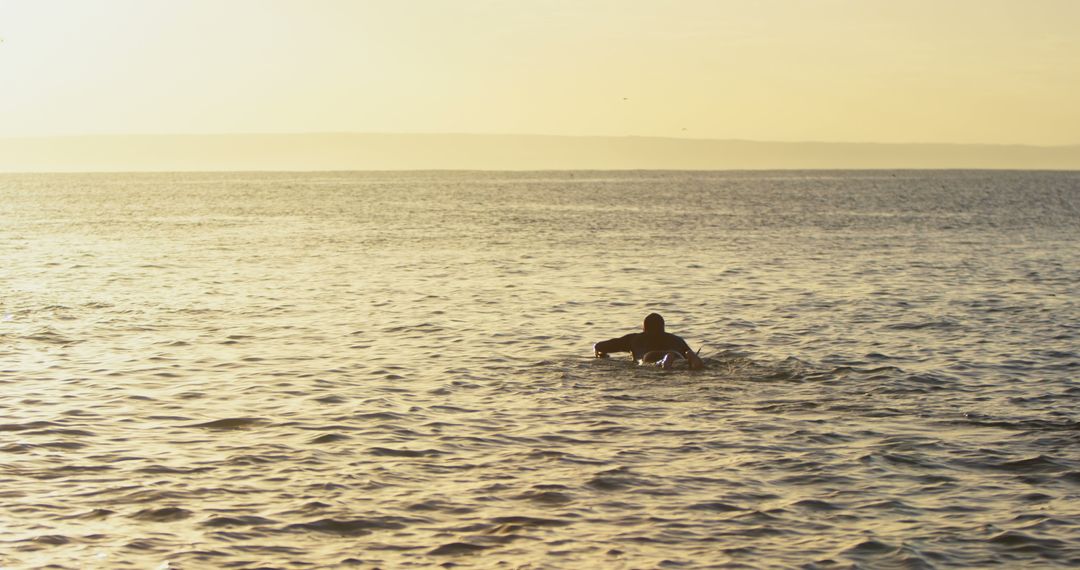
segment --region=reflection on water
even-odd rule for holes
[[[603,173],[132,174],[0,176],[2,315],[0,322],[0,566],[6,567],[424,567],[448,563],[464,567],[897,567],[1076,566],[1080,561],[1079,399],[1080,173]],[[633,330],[650,310],[664,313],[669,329],[702,350],[710,369],[696,374],[637,368],[627,359],[592,360],[591,343]]]

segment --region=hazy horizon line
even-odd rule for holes
[[[902,143],[796,142],[632,136],[489,134],[477,133],[400,133],[314,132],[302,133],[138,134],[124,133],[26,137],[0,137],[0,172],[120,172],[403,171],[408,170],[443,171],[595,171],[879,170],[1080,170],[1080,145],[1056,146],[943,143]]]
[[[1050,144],[1015,142],[954,142],[824,140],[816,139],[782,140],[777,139],[729,138],[628,134],[622,135],[598,134],[501,133],[491,132],[380,131],[321,131],[284,131],[186,132],[88,133],[43,134],[25,135],[0,135],[0,140],[27,139],[60,139],[142,137],[246,137],[269,136],[422,136],[557,138],[578,139],[634,139],[705,142],[781,144],[850,145],[883,146],[931,146],[954,147],[1015,147],[1053,149],[1080,147],[1080,142],[1065,144]]]

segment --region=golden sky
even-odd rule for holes
[[[655,136],[792,141],[914,142],[1080,144],[1080,0],[0,0],[0,136],[118,133],[429,132]]]

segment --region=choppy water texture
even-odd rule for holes
[[[0,176],[0,522],[0,566],[7,568],[321,568],[325,567],[688,568],[1065,568],[1080,565],[1080,296],[1080,173],[941,172],[813,173],[574,173],[449,173],[17,175]],[[636,368],[628,359],[593,360],[590,343],[632,331],[654,310],[704,355],[710,368],[699,373]]]

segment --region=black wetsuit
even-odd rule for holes
[[[596,343],[595,350],[602,353],[625,352],[631,352],[635,360],[640,360],[645,354],[655,351],[675,351],[682,355],[691,350],[688,344],[678,336],[667,332],[657,333],[645,333],[630,333],[622,337]]]

